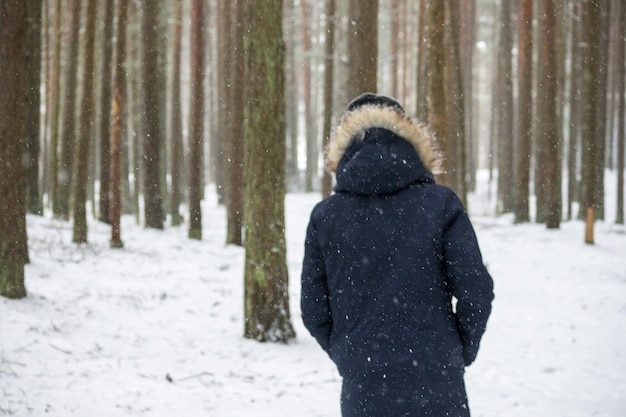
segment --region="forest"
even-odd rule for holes
[[[72,240],[77,246],[89,242],[88,218],[95,218],[111,227],[110,247],[125,248],[120,218],[127,214],[151,230],[186,226],[189,239],[203,239],[201,202],[209,184],[214,184],[219,203],[226,207],[226,244],[245,247],[245,337],[262,341],[287,341],[295,336],[289,316],[284,227],[284,203],[287,192],[315,192],[325,197],[332,192],[333,178],[323,170],[323,151],[331,131],[349,100],[366,90],[389,95],[401,102],[410,114],[430,125],[445,157],[445,171],[436,181],[452,188],[472,212],[467,196],[475,190],[477,172],[487,172],[496,192],[492,199],[492,215],[513,214],[515,223],[536,222],[557,230],[563,221],[585,219],[585,243],[594,244],[594,222],[599,219],[624,224],[625,7],[623,1],[489,0],[268,0],[264,1],[178,0],[3,0],[0,4],[0,295],[10,298],[25,298],[24,267],[29,261],[26,226],[28,216],[48,216],[72,223]],[[615,218],[606,219],[606,195],[616,202]],[[605,172],[615,172],[617,188],[605,189]]]

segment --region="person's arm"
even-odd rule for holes
[[[483,262],[475,233],[464,207],[456,195],[452,194],[448,202],[446,212],[446,225],[443,236],[444,268],[452,294],[457,299],[456,312],[456,322],[463,346],[464,365],[469,366],[475,359],[478,352],[480,341],[486,329],[487,321],[491,312],[491,305],[494,297],[493,290],[493,281]]]
[[[301,280],[301,306],[302,318],[305,326],[311,334],[325,351],[328,351],[330,335],[332,328],[332,319],[329,301],[329,297],[324,264],[322,253],[319,247],[316,228],[312,217],[311,217],[306,236],[304,257]]]

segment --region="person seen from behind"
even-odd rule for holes
[[[303,322],[308,330],[335,363],[342,378],[341,407],[343,417],[397,417],[401,416],[470,417],[464,381],[465,368],[474,362],[490,314],[493,297],[493,280],[484,265],[473,227],[459,198],[447,187],[436,184],[434,175],[441,173],[441,158],[432,135],[426,126],[408,116],[397,101],[387,96],[364,93],[350,103],[333,133],[326,151],[326,167],[335,174],[336,182],[333,194],[316,205],[311,214],[306,236],[301,283],[301,306]]]

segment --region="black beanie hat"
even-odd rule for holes
[[[404,114],[404,110],[400,104],[394,99],[390,97],[382,95],[377,95],[373,93],[363,93],[352,100],[348,105],[346,109],[347,112],[354,110],[359,107],[365,105],[376,105],[394,108],[396,110]]]

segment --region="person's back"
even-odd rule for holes
[[[333,135],[327,154],[328,168],[336,173],[335,194],[318,204],[313,211],[308,229],[302,276],[302,312],[305,325],[336,364],[343,378],[342,411],[344,416],[451,415],[458,416],[469,415],[463,380],[464,367],[473,361],[490,312],[493,295],[491,278],[483,266],[473,230],[461,203],[450,189],[435,184],[433,174],[438,168],[438,155],[427,129],[408,117],[397,102],[383,96],[363,95],[352,101]],[[452,295],[458,299],[457,312],[452,311]]]

